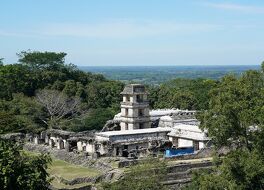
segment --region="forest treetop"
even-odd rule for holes
[[[112,119],[114,115],[120,111],[119,104],[121,100],[120,93],[125,85],[122,82],[109,80],[100,74],[93,74],[90,72],[85,72],[79,69],[74,65],[66,61],[66,53],[60,52],[23,51],[18,54],[18,62],[14,64],[0,64],[0,88],[5,90],[0,90],[0,122],[3,126],[7,123],[9,125],[0,130],[3,132],[20,131],[39,131],[51,126],[57,125],[62,129],[76,131],[80,131],[94,129],[101,129],[107,120]],[[209,109],[210,92],[221,84],[221,81],[209,79],[182,79],[178,78],[167,82],[158,86],[148,86],[150,106],[153,109],[172,108],[201,110],[205,110]],[[74,117],[70,113],[65,115],[54,124],[51,120],[51,116],[49,112],[35,95],[42,90],[49,90],[55,94],[58,94],[65,99],[76,99],[80,100],[77,109],[75,109]]]

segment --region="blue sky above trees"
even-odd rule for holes
[[[0,2],[0,57],[5,57],[5,63],[12,63],[17,60],[16,53],[28,49],[42,51],[61,51],[69,53],[67,61],[79,65],[97,66],[102,65],[221,65],[238,65],[242,64],[257,65],[264,60],[264,1],[258,0],[227,1],[183,0],[86,0],[47,0],[43,1],[27,0],[9,0]]]

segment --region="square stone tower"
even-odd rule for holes
[[[121,103],[121,120],[120,127],[121,125],[121,130],[126,130],[141,129],[150,128],[151,124],[150,125],[149,104],[147,98],[148,93],[146,92],[145,87],[144,85],[138,84],[128,84],[130,85],[126,85],[124,89],[121,93],[123,96],[123,100]]]

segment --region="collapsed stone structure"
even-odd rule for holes
[[[148,93],[147,92],[144,85],[136,84],[131,84],[126,86],[121,94],[123,96],[123,100],[121,103],[121,113],[117,114],[112,120],[108,121],[101,132],[90,131],[77,133],[52,129],[52,130],[43,131],[40,135],[27,135],[28,140],[37,144],[45,144],[53,148],[62,149],[69,151],[83,152],[93,156],[114,156],[133,157],[135,158],[145,156],[149,154],[158,154],[169,148],[179,148],[192,147],[197,150],[207,147],[210,140],[207,136],[206,131],[202,131],[198,128],[199,123],[195,117],[196,111],[182,110],[175,109],[149,110],[149,104],[147,98]]]

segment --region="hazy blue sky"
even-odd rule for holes
[[[207,0],[37,0],[1,0],[0,5],[0,57],[4,57],[6,63],[12,63],[17,61],[16,53],[28,49],[42,51],[68,52],[67,61],[79,65],[97,66],[102,65],[214,65],[249,64],[256,65],[261,63],[264,59],[264,0],[239,0],[235,1]]]

